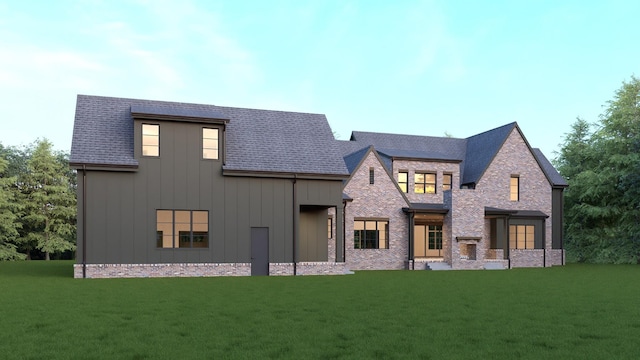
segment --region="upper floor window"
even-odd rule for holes
[[[398,184],[401,190],[406,193],[408,192],[408,172],[404,171],[402,171],[398,173]]]
[[[209,243],[208,228],[208,211],[182,210],[157,210],[157,235],[156,239],[158,248],[207,248]]]
[[[510,179],[510,200],[513,201],[519,201],[519,177],[515,175],[512,175]]]
[[[369,171],[369,184],[374,184],[375,177],[375,173],[374,168],[370,168]]]
[[[203,159],[219,159],[219,129],[203,128],[202,131],[202,149]]]
[[[509,225],[509,245],[510,249],[535,249],[535,240],[534,242],[535,234],[535,225]]]
[[[436,173],[416,173],[414,177],[414,185],[415,193],[419,193],[436,194]]]
[[[388,225],[388,221],[370,220],[356,220],[354,223],[354,249],[389,249],[388,237],[389,235]]]
[[[452,187],[452,174],[445,173],[444,175],[443,173],[443,185],[442,183],[443,190],[450,190]]]
[[[155,157],[159,156],[159,125],[155,124],[142,124],[142,155]]]

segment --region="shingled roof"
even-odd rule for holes
[[[285,173],[298,174],[344,176],[349,174],[334,139],[325,115],[319,114],[301,113],[216,106],[210,105],[78,95],[70,160],[74,165],[137,166],[138,163],[134,157],[134,149],[132,109],[153,109],[153,112],[164,113],[171,117],[188,115],[192,117],[206,120],[207,118],[228,120],[226,127],[226,160],[224,171]]]
[[[461,184],[476,184],[479,180],[508,137],[512,130],[517,126],[515,122],[466,138],[466,152],[464,164],[464,170],[462,175]]]
[[[476,184],[480,179],[508,137],[515,128],[519,130],[517,123],[513,122],[464,139],[453,138],[365,132],[356,131],[352,132],[351,140],[341,143],[353,143],[340,145],[351,172],[356,156],[362,151],[356,152],[352,149],[360,149],[364,146],[373,146],[378,153],[385,159],[395,158],[461,162],[461,184]],[[567,186],[566,182],[539,149],[532,149],[533,154],[552,186]],[[390,161],[385,161],[385,165],[391,168]]]

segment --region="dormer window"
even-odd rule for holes
[[[203,159],[214,159],[214,160],[219,158],[219,129],[213,128],[202,128],[202,153]]]
[[[150,157],[159,157],[159,125],[155,124],[142,124],[142,155]]]

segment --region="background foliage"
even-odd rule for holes
[[[68,167],[68,154],[53,151],[51,143],[45,138],[23,148],[0,146],[0,260],[72,258],[76,239],[76,210],[75,173]]]
[[[569,261],[604,263],[640,263],[640,79],[632,77],[630,81],[624,82],[607,105],[598,123],[591,124],[580,118],[572,125],[572,131],[567,134],[555,164],[560,173],[567,179],[569,186],[565,192],[565,246]]]

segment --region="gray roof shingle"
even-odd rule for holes
[[[535,156],[552,185],[555,186],[565,187],[569,185],[567,182],[560,174],[551,163],[545,156],[539,148],[534,148],[533,151],[534,156]]]
[[[517,123],[513,122],[464,139],[410,135],[365,132],[353,131],[350,141],[343,141],[340,145],[344,155],[350,154],[345,160],[350,171],[354,169],[354,149],[360,149],[365,146],[374,146],[375,150],[386,160],[395,157],[442,161],[461,161],[461,184],[474,184],[478,182],[493,159],[513,130],[517,128]],[[554,186],[566,186],[566,182],[553,166],[538,149],[532,149],[534,155],[540,164],[543,171]],[[383,161],[390,168],[390,161]]]
[[[466,153],[464,164],[464,170],[462,175],[461,184],[477,183],[511,132],[517,124],[514,122],[467,138]]]
[[[226,129],[226,159],[225,170],[347,176],[348,172],[339,150],[334,144],[335,140],[325,116],[320,114],[313,114],[239,108],[197,104],[78,95],[70,160],[71,163],[100,165],[135,166],[137,162],[134,157],[133,122],[130,109],[150,109],[155,112],[178,116],[187,115],[201,117],[229,119]]]

